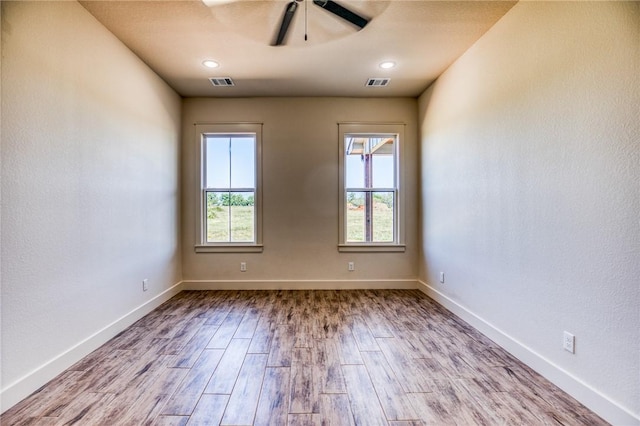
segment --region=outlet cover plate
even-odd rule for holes
[[[569,332],[565,331],[563,335],[563,349],[571,353],[575,354],[575,336]]]

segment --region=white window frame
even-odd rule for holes
[[[404,233],[404,187],[403,183],[404,167],[403,155],[404,123],[338,123],[339,143],[339,236],[338,251],[343,252],[402,252],[406,250]],[[346,235],[347,205],[347,191],[345,178],[346,170],[345,154],[346,150],[345,142],[347,137],[352,135],[371,136],[392,136],[396,137],[395,150],[395,193],[396,201],[394,205],[394,240],[390,242],[347,242]]]
[[[253,253],[263,251],[262,236],[262,123],[225,123],[201,124],[195,123],[196,147],[196,166],[198,171],[196,184],[197,196],[196,240],[195,251],[199,253]],[[205,146],[205,138],[209,135],[223,135],[228,136],[255,135],[255,161],[256,159],[254,206],[255,211],[254,232],[254,242],[207,242],[206,229],[207,211],[205,173],[206,169]]]

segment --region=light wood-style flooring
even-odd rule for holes
[[[417,290],[360,291],[193,291],[180,293],[1,416],[1,425],[357,425],[373,426],[462,425],[600,425],[606,422]]]

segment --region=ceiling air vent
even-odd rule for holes
[[[213,78],[209,78],[209,79],[213,85],[217,87],[227,86],[235,86],[234,82],[233,81],[230,77],[211,77]]]
[[[366,87],[384,87],[388,85],[390,81],[390,78],[369,78],[366,83]]]

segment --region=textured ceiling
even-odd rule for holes
[[[186,97],[202,96],[229,97],[270,96],[347,96],[358,97],[417,96],[513,6],[516,2],[389,0],[371,0],[367,1],[337,0],[342,5],[372,19],[361,31],[308,1],[300,3],[284,46],[272,46],[287,2],[278,0],[238,0],[210,7],[199,1],[104,1],[81,1],[82,5],[180,94]],[[369,88],[364,85],[369,77],[391,77],[388,87]],[[215,87],[208,81],[208,77],[231,77],[236,85],[232,87]],[[398,65],[392,70],[382,70],[377,65],[384,60],[394,60]],[[216,69],[207,69],[201,65],[204,59],[214,59],[222,65]],[[308,41],[304,40],[306,8]]]

